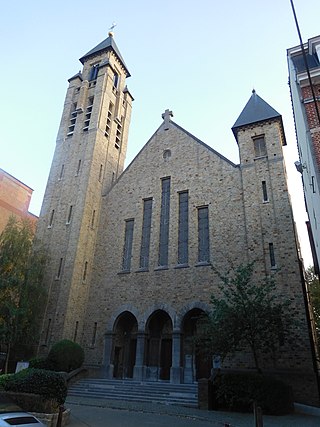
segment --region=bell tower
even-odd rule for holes
[[[264,254],[264,268],[260,273],[266,275],[273,271],[283,274],[288,266],[294,264],[298,267],[297,250],[295,244],[296,238],[293,232],[293,216],[288,192],[284,159],[282,148],[286,143],[281,115],[267,103],[253,90],[252,95],[232,128],[239,147],[241,176],[243,188],[243,207],[246,227],[248,260],[253,261],[260,254]],[[296,269],[296,280],[299,280],[299,270]],[[291,238],[283,239],[283,233]]]
[[[84,68],[70,79],[57,138],[55,151],[38,224],[36,237],[46,248],[48,256],[48,263],[45,274],[48,297],[45,311],[40,345],[49,345],[62,338],[66,338],[81,342],[83,319],[86,306],[100,213],[102,196],[107,193],[123,170],[124,166],[133,98],[126,85],[126,80],[130,74],[114,40],[113,32],[108,32],[110,36],[79,59]]]

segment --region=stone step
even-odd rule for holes
[[[143,382],[128,380],[85,379],[83,379],[71,386],[68,391],[68,397],[76,396],[81,397],[100,398],[104,399],[133,401],[159,403],[175,405],[197,407],[198,405],[197,388],[197,384],[171,384],[167,382]]]
[[[197,383],[191,384],[172,384],[168,382],[153,382],[126,380],[114,380],[100,379],[94,378],[92,379],[83,379],[76,384],[81,384],[85,385],[85,384],[109,387],[119,388],[123,387],[128,388],[133,388],[138,386],[142,388],[151,388],[157,390],[166,390],[164,389],[173,390],[177,390],[186,391],[190,390],[192,392],[197,392]]]

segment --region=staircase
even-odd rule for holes
[[[137,402],[144,402],[193,407],[198,407],[198,401],[197,384],[173,384],[166,382],[145,382],[130,380],[84,379],[72,385],[68,391],[68,397],[81,397],[103,399]]]

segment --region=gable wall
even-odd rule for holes
[[[230,266],[229,261],[245,257],[246,248],[244,227],[239,227],[244,221],[240,169],[232,165],[180,130],[172,127],[168,131],[159,130],[123,175],[103,202],[102,214],[95,258],[95,264],[90,292],[86,331],[87,345],[91,342],[94,322],[98,322],[98,332],[100,343],[92,361],[101,363],[103,332],[110,327],[110,319],[120,307],[130,304],[142,315],[153,306],[165,304],[177,313],[192,302],[201,302],[207,304],[213,289],[211,284],[218,279],[210,266],[197,266],[198,248],[198,229],[197,206],[209,205],[210,254],[211,260],[216,267],[223,271]],[[169,247],[169,265],[167,270],[158,269],[159,230],[161,203],[161,178],[171,176]],[[177,269],[178,241],[179,191],[189,190],[189,267]],[[149,269],[148,273],[139,271],[140,252],[143,212],[143,199],[153,197]],[[134,230],[131,267],[130,273],[121,273],[125,228],[125,219],[134,218]],[[163,151],[171,149],[171,158],[164,160]]]

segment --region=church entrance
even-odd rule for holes
[[[138,327],[136,318],[130,312],[124,312],[119,316],[115,322],[114,331],[113,361],[114,369],[113,374],[114,378],[132,378],[136,355],[136,336]]]
[[[172,362],[172,321],[168,314],[162,310],[158,310],[149,317],[146,326],[146,334],[147,338],[146,343],[146,362],[148,375],[148,379],[153,380],[170,380],[170,370]]]
[[[210,378],[211,364],[210,359],[198,346],[195,341],[195,339],[201,327],[201,317],[205,315],[204,311],[195,307],[187,313],[184,317],[182,325],[182,361],[184,369],[184,383],[191,383],[201,378]]]

